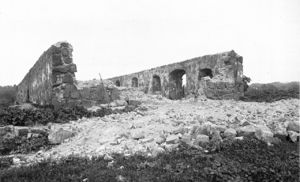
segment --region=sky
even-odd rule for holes
[[[0,0],[0,85],[9,85],[18,84],[38,59],[40,55],[52,45],[60,41],[68,41],[74,47],[73,56],[74,62],[77,66],[76,79],[83,80],[99,79],[99,72],[103,79],[135,72],[200,56],[233,50],[244,58],[244,74],[252,79],[252,83],[256,82],[263,83],[279,81],[283,82],[300,81],[300,0],[228,0],[224,1],[208,0],[88,0],[81,1],[77,0],[18,0]]]

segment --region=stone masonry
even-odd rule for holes
[[[90,105],[97,103],[105,103],[109,101],[109,99],[106,93],[106,89],[99,85],[99,86],[88,88],[78,88],[75,77],[75,73],[77,70],[76,66],[73,62],[72,54],[73,50],[72,46],[66,42],[58,42],[50,47],[48,50],[43,53],[18,86],[17,97],[17,103],[23,103],[30,102],[39,105],[52,105],[56,106],[77,104]]]
[[[108,79],[113,82],[116,86],[135,87],[142,89],[147,93],[161,94],[171,99],[180,99],[188,95],[200,95],[215,99],[237,99],[244,94],[243,81],[242,83],[243,71],[243,58],[233,51],[199,57],[188,60],[159,67],[131,74],[116,77]],[[186,75],[186,85],[183,85],[183,75]]]

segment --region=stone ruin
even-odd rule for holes
[[[78,87],[75,75],[77,71],[76,65],[73,62],[72,54],[73,50],[72,46],[66,42],[58,42],[50,47],[48,50],[43,53],[18,86],[16,103],[24,103],[28,102],[40,105],[51,105],[56,106],[81,104],[87,106],[93,105],[99,103],[106,103],[117,98],[112,98],[112,96],[118,95],[110,93],[117,91],[111,88],[104,87],[104,85],[98,85],[91,87],[84,87],[82,88]]]
[[[203,96],[213,99],[238,99],[244,95],[243,72],[243,58],[233,51],[218,54],[202,56],[181,62],[170,64],[131,74],[115,77],[108,80],[112,81],[116,86],[137,87],[143,90],[147,93],[160,94],[170,99],[180,99],[188,95]],[[185,80],[183,79],[185,74]]]
[[[143,90],[147,93],[156,94],[160,94],[170,99],[180,99],[188,95],[203,96],[214,99],[237,99],[244,95],[243,72],[243,58],[233,51],[228,52],[204,56],[147,70],[122,76],[111,78],[106,80],[113,82],[117,87],[121,86],[138,88]],[[101,103],[107,103],[117,98],[117,90],[112,87],[106,87],[102,84],[92,87],[78,87],[75,77],[75,73],[77,70],[76,66],[73,62],[72,54],[73,48],[68,42],[58,42],[50,47],[48,50],[43,53],[18,86],[17,97],[17,103],[24,103],[28,102],[40,105],[53,105],[55,106],[81,104],[86,106]],[[185,84],[183,78],[185,74],[186,79]]]

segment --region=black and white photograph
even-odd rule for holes
[[[0,182],[300,182],[300,120],[299,116],[300,62],[300,0],[25,0],[0,0]]]

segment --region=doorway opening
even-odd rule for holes
[[[133,77],[132,80],[132,87],[138,87],[138,79],[135,77]]]
[[[175,100],[183,98],[185,96],[186,80],[186,74],[185,70],[181,69],[177,69],[173,71],[169,74],[169,98],[173,100]]]
[[[161,90],[161,80],[159,76],[157,75],[153,75],[152,84],[152,89],[153,93],[160,92]]]
[[[119,85],[121,85],[119,80],[118,79],[115,83],[116,86],[119,87],[121,86]]]

